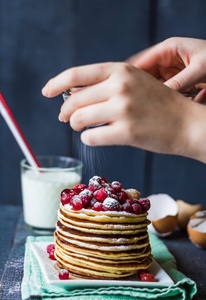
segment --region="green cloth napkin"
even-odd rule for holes
[[[30,236],[27,238],[25,254],[24,269],[24,275],[22,283],[22,298],[23,300],[31,298],[35,300],[36,296],[41,296],[42,299],[49,300],[53,299],[58,300],[101,300],[116,299],[120,300],[153,299],[165,299],[169,300],[176,299],[183,299],[190,300],[197,291],[195,282],[184,276],[181,272],[177,271],[175,258],[173,256],[168,250],[164,243],[156,236],[150,233],[150,240],[153,251],[154,258],[168,274],[174,282],[174,284],[166,288],[153,288],[131,287],[125,287],[119,286],[99,288],[92,289],[92,288],[83,289],[67,290],[65,288],[47,284],[44,279],[40,269],[32,251],[30,247],[30,242],[37,241],[42,242],[44,241],[53,242],[53,236],[45,237],[36,237]]]

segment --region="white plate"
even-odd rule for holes
[[[93,287],[93,288],[109,286],[119,286],[142,287],[168,287],[174,283],[167,273],[163,270],[159,264],[154,260],[152,264],[149,268],[150,272],[155,276],[156,282],[145,282],[139,281],[137,274],[129,277],[127,279],[117,280],[88,280],[78,279],[60,280],[58,276],[58,272],[54,266],[56,262],[49,259],[47,251],[46,252],[47,245],[51,244],[51,242],[30,242],[31,248],[37,260],[41,270],[47,283],[65,287],[68,289]]]

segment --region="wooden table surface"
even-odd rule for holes
[[[0,287],[0,299],[5,300],[17,300],[21,299],[21,284],[23,276],[24,254],[25,240],[28,235],[35,235],[25,227],[22,215],[22,206],[6,205],[0,205],[0,276],[1,280]],[[182,231],[177,231],[169,237],[163,239],[170,251],[175,256],[177,263],[177,268],[188,277],[195,281],[197,285],[198,291],[193,299],[198,300],[202,300],[206,299],[206,251],[195,247],[189,240],[186,232]]]

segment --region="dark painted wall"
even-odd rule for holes
[[[129,147],[119,147],[91,148],[81,145],[78,139],[78,134],[74,134],[68,124],[61,124],[57,119],[58,114],[62,101],[61,97],[48,100],[41,95],[41,88],[50,77],[71,66],[103,61],[122,61],[132,54],[170,36],[188,36],[206,39],[206,2],[202,0],[158,0],[63,0],[59,1],[51,0],[0,0],[0,87],[35,154],[71,155],[83,159],[85,165],[83,182],[87,183],[88,177],[97,174],[103,175],[110,180],[120,180],[125,187],[137,187],[145,197],[148,193],[165,192],[176,198],[181,198],[192,203],[199,202],[206,203],[206,190],[204,182],[206,175],[206,165],[181,157],[153,154]],[[19,163],[23,156],[14,139],[1,116],[0,119],[0,203],[21,203],[20,177]]]

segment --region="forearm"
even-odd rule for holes
[[[186,142],[183,149],[183,153],[180,153],[181,155],[198,160],[204,163],[206,163],[206,106],[198,103],[191,102],[187,114],[189,113],[189,115],[187,115],[187,122],[186,120],[187,125],[185,130]]]

